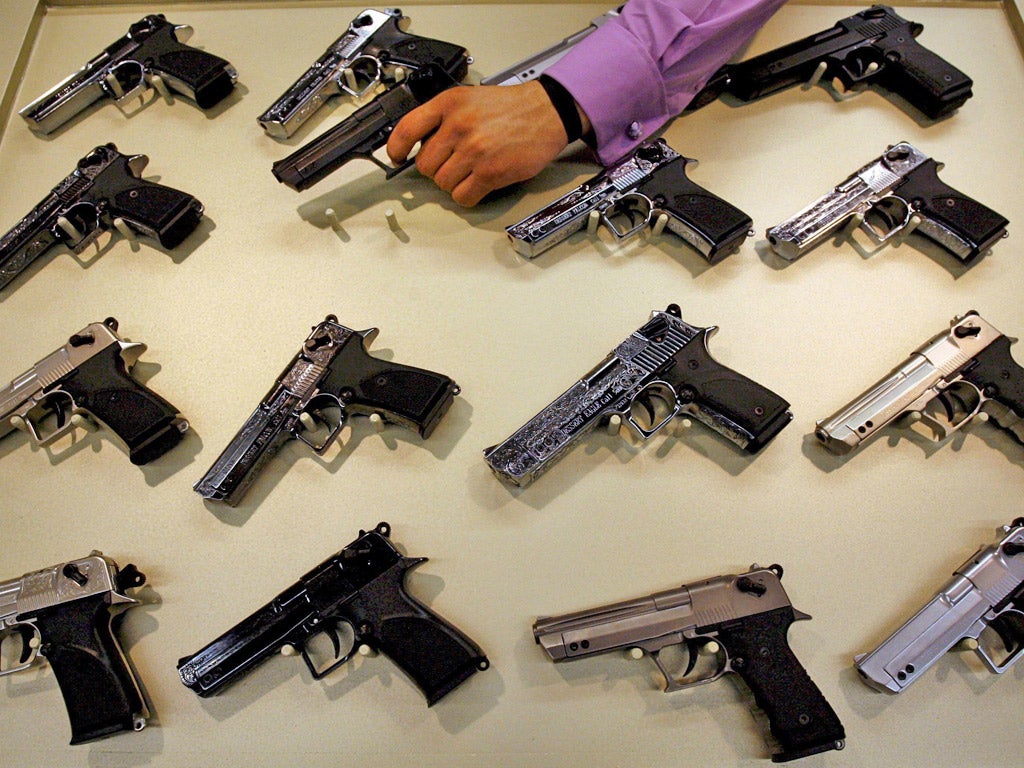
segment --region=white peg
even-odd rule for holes
[[[361,644],[358,650],[358,654],[363,657],[370,658],[374,657],[378,655],[377,651],[366,644]]]
[[[657,237],[662,234],[669,220],[667,213],[661,213],[658,217],[653,226],[651,232],[651,237]]]
[[[600,222],[600,215],[596,210],[592,210],[588,216],[587,227],[587,231],[589,235],[594,235],[596,232]]]
[[[860,228],[864,221],[864,214],[860,213],[856,213],[851,218],[849,222],[843,231],[842,234],[843,239],[849,238],[859,228]]]
[[[622,422],[621,416],[614,414],[608,418],[607,427],[608,434],[614,436],[619,434]]]
[[[641,648],[637,647],[632,647],[627,652],[630,658],[634,660],[638,660],[643,658],[645,652]]]
[[[953,646],[953,650],[958,651],[976,651],[979,646],[978,640],[974,638],[963,638]]]
[[[900,233],[902,238],[906,238],[908,236],[922,223],[922,217],[916,213],[909,218],[907,226]]]
[[[37,636],[33,636],[28,642],[28,646],[32,649],[38,649],[41,645],[41,639]]]
[[[703,644],[699,647],[698,652],[701,655],[708,656],[717,654],[720,650],[720,646],[718,642],[713,640]]]
[[[342,71],[342,75],[349,89],[353,91],[358,91],[358,85],[354,71],[351,68],[347,67]]]
[[[299,417],[299,421],[304,428],[309,431],[316,431],[318,427],[314,418],[307,412],[302,412]]]
[[[104,79],[116,99],[120,99],[124,97],[125,93],[123,89],[113,73],[108,73]]]
[[[76,413],[71,416],[70,422],[75,426],[84,429],[85,431],[92,432],[96,431],[99,427],[92,420],[83,414],[79,413]]]
[[[9,423],[12,427],[21,431],[29,432],[27,423],[23,417],[15,415],[10,418]]]
[[[816,86],[827,71],[828,65],[826,61],[821,61],[808,81],[806,85],[809,88]]]
[[[373,432],[379,433],[383,431],[385,423],[382,417],[379,413],[374,413],[369,416],[369,423]]]
[[[396,231],[400,228],[394,210],[389,208],[385,210],[385,217],[388,225],[391,231]]]
[[[59,216],[57,220],[57,225],[74,243],[84,239],[85,235],[78,230],[71,221],[64,216]]]
[[[286,644],[281,647],[280,652],[282,656],[289,657],[297,655],[298,651],[292,644]]]
[[[324,210],[325,216],[329,223],[332,229],[336,229],[341,226],[336,212],[333,208],[329,207]]]
[[[394,69],[393,75],[396,82],[401,82],[405,79],[407,74],[405,69],[400,66]]]
[[[113,226],[123,238],[129,242],[133,247],[137,244],[137,239],[135,233],[121,217],[115,217],[113,220]]]
[[[154,73],[149,79],[149,81],[162,98],[169,104],[173,102],[173,98],[166,84],[160,75]]]

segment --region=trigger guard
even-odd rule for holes
[[[352,60],[346,68],[338,72],[336,80],[340,89],[349,95],[358,100],[368,93],[382,79],[383,67],[379,59],[368,54],[361,54]],[[364,61],[368,61],[373,63],[375,73],[364,88],[360,90],[356,90],[349,87],[345,81],[344,73],[345,69],[354,70],[355,65]]]

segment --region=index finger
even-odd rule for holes
[[[414,146],[435,131],[441,125],[443,113],[436,103],[436,99],[432,99],[426,103],[415,108],[399,120],[387,141],[386,150],[391,161],[396,164],[403,163]]]

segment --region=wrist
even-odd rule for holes
[[[541,74],[538,79],[560,119],[569,143],[581,138],[592,130],[590,122],[586,115],[566,88],[546,74]]]

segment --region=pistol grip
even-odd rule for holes
[[[161,456],[180,442],[187,423],[179,417],[178,410],[158,395],[138,383],[130,376],[118,345],[113,344],[101,353],[90,358],[59,383],[59,389],[69,394],[77,407],[90,413],[122,439],[128,448],[131,462],[137,465],[145,464]]]
[[[795,618],[792,607],[785,607],[757,615],[720,631],[720,637],[729,654],[732,670],[739,674],[753,694],[757,705],[767,714],[771,733],[778,742],[781,750],[772,755],[773,762],[783,762],[832,749],[843,749],[845,731],[835,712],[806,672],[787,644],[788,628]]]
[[[155,237],[163,248],[174,249],[196,229],[203,215],[203,206],[196,198],[178,190],[141,179],[131,178],[127,183],[112,191],[110,202],[110,213],[112,217],[119,217],[142,233]]]
[[[707,410],[732,422],[749,435],[749,441],[742,447],[752,454],[760,450],[792,420],[789,403],[767,388],[717,362],[711,355],[707,347],[708,329],[703,330],[673,357],[675,364],[666,377],[684,404],[693,403],[698,410]]]
[[[360,633],[360,640],[383,653],[405,672],[423,693],[430,707],[473,674],[488,668],[489,663],[483,652],[470,638],[407,594],[402,586],[406,567],[392,569],[389,577],[374,581],[363,590],[352,606],[354,626],[367,625],[370,633]]]
[[[339,398],[349,413],[366,415],[379,414],[386,420],[416,431],[423,439],[428,437],[451,406],[460,388],[446,375],[427,370],[378,359],[368,354],[363,343],[352,343],[345,346],[332,363],[332,371],[320,389]]]
[[[1012,339],[1002,335],[977,356],[976,364],[963,374],[963,378],[977,388],[984,396],[997,401],[1010,408],[1018,416],[1024,418],[1024,368],[1015,362],[1011,353]]]
[[[902,97],[929,118],[934,120],[946,116],[958,108],[972,96],[972,79],[936,54],[917,43],[911,35],[905,35],[900,43],[886,48],[886,60],[880,81],[883,86]]]
[[[234,87],[234,70],[226,60],[204,51],[186,45],[176,44],[168,49],[155,54],[152,64],[153,71],[168,76],[171,87],[180,90],[174,86],[180,82],[201,108],[207,109],[215,105],[231,93]]]
[[[918,231],[932,239],[948,250],[948,232],[963,242],[963,248],[954,252],[963,262],[968,263],[993,245],[1005,233],[1008,222],[1004,217],[964,194],[943,183],[938,177],[938,165],[934,159],[928,159],[909,174],[904,182],[893,191],[929,223],[918,227]],[[933,232],[936,225],[940,232]]]
[[[669,228],[702,253],[709,262],[713,263],[738,248],[753,227],[751,217],[734,206],[691,181],[686,174],[687,158],[679,157],[662,167],[644,184],[636,190],[652,200],[654,209],[663,211],[670,216]]]
[[[136,681],[112,632],[108,595],[94,595],[36,615],[35,620],[43,642],[40,651],[52,667],[66,705],[72,731],[71,745],[77,744],[126,730],[142,730],[148,713]]]

